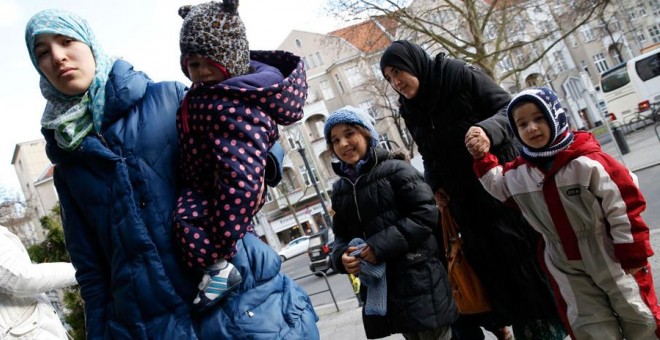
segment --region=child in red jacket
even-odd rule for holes
[[[477,135],[466,135],[466,146],[475,159],[474,169],[487,191],[502,201],[511,201],[519,207],[531,226],[543,236],[544,246],[543,260],[554,283],[556,300],[571,337],[576,339],[656,339],[660,334],[658,327],[660,311],[647,258],[653,254],[649,239],[649,229],[640,216],[646,205],[634,174],[602,150],[593,135],[587,132],[573,132],[569,130],[566,114],[553,91],[546,88],[538,88],[520,92],[509,104],[507,112],[511,127],[522,144],[521,157],[501,166],[496,157],[479,146]]]

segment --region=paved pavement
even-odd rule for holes
[[[321,339],[362,340],[366,338],[362,324],[361,315],[361,309],[358,305],[356,299],[352,298],[344,301],[338,301],[339,313],[333,304],[315,307],[320,319],[317,324],[321,335]],[[660,140],[656,137],[653,126],[647,126],[644,130],[625,135],[630,152],[624,155],[619,152],[615,142],[610,138],[601,139],[603,144],[603,149],[623,163],[634,172],[654,166],[660,165]],[[653,229],[651,233],[651,242],[656,254],[649,259],[653,270],[656,291],[660,291],[660,229]],[[394,335],[384,339],[405,339],[400,335]],[[486,339],[496,339],[492,334],[486,333]],[[649,221],[656,225],[660,225],[660,221]]]

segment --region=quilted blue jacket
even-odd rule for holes
[[[119,60],[114,63],[106,88],[106,102],[102,133],[98,135],[90,134],[74,152],[67,152],[58,147],[51,130],[42,130],[47,142],[47,154],[55,166],[54,181],[60,199],[67,249],[77,270],[76,274],[84,301],[88,339],[220,339],[245,338],[245,334],[258,338],[319,338],[315,323],[317,317],[306,294],[291,280],[279,273],[280,262],[275,252],[252,235],[243,240],[235,265],[241,269],[244,281],[224,305],[201,316],[191,315],[190,306],[196,292],[200,274],[185,269],[178,261],[174,250],[171,223],[175,197],[176,161],[178,157],[178,144],[175,123],[175,114],[186,88],[177,82],[152,82],[145,74],[135,71],[129,63]],[[259,322],[247,323],[248,318]]]

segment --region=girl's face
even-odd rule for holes
[[[415,76],[410,73],[397,68],[396,67],[386,66],[383,71],[385,78],[391,85],[396,91],[408,99],[413,99],[417,95],[419,88],[419,79]]]
[[[39,69],[54,88],[66,95],[72,96],[81,94],[87,91],[95,75],[96,63],[90,47],[84,43],[63,35],[55,34],[39,34],[35,40],[34,55],[36,56]]]
[[[544,115],[535,103],[527,102],[515,107],[512,113],[518,133],[523,143],[529,147],[537,149],[545,147],[550,141],[551,131],[548,123]]]
[[[358,161],[365,157],[368,149],[368,138],[352,125],[344,124],[337,124],[330,130],[330,143],[331,141],[333,151],[340,160],[352,166],[356,165]]]
[[[187,65],[188,73],[192,82],[220,82],[225,80],[225,75],[215,66],[208,62],[206,58],[197,55],[193,55],[188,58]]]

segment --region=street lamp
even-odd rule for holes
[[[306,169],[310,176],[310,180],[316,192],[318,198],[321,204],[323,211],[323,215],[326,225],[329,229],[332,225],[329,213],[324,201],[323,197],[319,189],[313,172],[306,155],[305,149],[301,145],[300,141],[296,141],[297,146],[300,154],[304,162]]]

